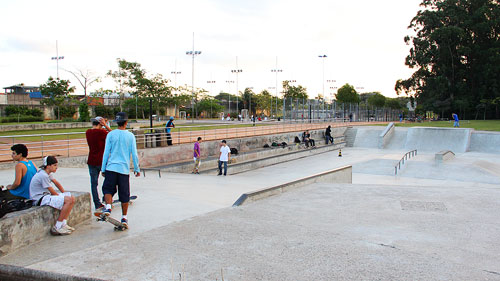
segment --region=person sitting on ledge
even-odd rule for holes
[[[6,186],[6,191],[0,191],[0,198],[9,200],[14,199],[30,199],[30,194],[29,189],[31,181],[33,177],[37,172],[35,164],[31,161],[27,160],[28,152],[28,148],[23,144],[16,144],[11,147],[12,153],[12,159],[18,162],[15,167],[15,178],[13,183]]]
[[[43,164],[38,172],[33,177],[30,186],[30,194],[33,201],[34,205],[41,206],[47,205],[53,208],[61,210],[55,225],[51,229],[50,233],[53,235],[70,235],[75,229],[67,224],[67,220],[72,209],[75,203],[75,197],[68,192],[66,192],[62,185],[51,175],[56,172],[58,168],[58,160],[53,156],[47,156],[43,158]],[[56,192],[51,183],[54,183],[61,193]]]
[[[311,139],[310,134],[308,130],[306,130],[303,134],[303,141],[306,145],[306,148],[307,146],[308,148],[310,143],[312,147],[315,147],[315,143],[314,139]]]

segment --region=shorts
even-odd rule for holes
[[[64,204],[64,198],[67,196],[71,196],[71,193],[69,192],[64,192],[64,193],[57,195],[47,195],[43,197],[41,202],[40,205],[41,206],[47,205],[56,209],[61,210]]]
[[[104,195],[109,194],[114,195],[118,190],[119,201],[122,203],[128,203],[130,200],[130,192],[129,175],[126,175],[111,171],[105,171],[105,177],[104,182],[102,186],[102,190]]]

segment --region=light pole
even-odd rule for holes
[[[177,71],[177,59],[175,60],[174,71],[170,71],[172,72],[170,73],[174,75],[174,88],[177,88],[176,79],[177,75],[181,74],[181,72],[179,71]]]
[[[229,102],[228,100],[228,109],[230,115],[231,112],[231,108],[230,93],[229,94],[230,90],[230,84],[234,83],[234,81],[232,80],[226,80],[226,82],[229,86],[228,97]]]
[[[211,80],[206,82],[209,84],[211,84],[211,91],[213,95],[213,86],[214,86],[216,82],[215,80]],[[212,105],[213,100],[211,98],[210,103],[210,109],[211,111],[210,118],[213,118]]]
[[[196,101],[194,93],[194,59],[196,55],[200,55],[201,53],[201,51],[195,51],[194,48],[194,31],[193,33],[193,44],[192,51],[186,51],[186,55],[188,55],[192,56],[192,96],[195,102],[194,104],[195,110],[195,115],[192,120],[193,123],[194,121],[194,117],[196,117],[197,116]]]
[[[237,113],[239,116],[239,106],[238,104],[239,100],[238,95],[239,97],[238,87],[239,77],[239,73],[243,72],[242,71],[242,69],[238,69],[238,57],[236,57],[236,69],[231,70],[231,72],[236,74],[236,87],[237,107]]]
[[[278,73],[284,72],[283,71],[282,69],[278,69],[278,57],[276,57],[276,65],[275,69],[273,69],[270,71],[275,73],[275,86],[276,104],[276,115],[278,114],[278,110],[277,106],[278,100],[278,85],[277,87],[278,81]],[[272,99],[271,101],[271,118],[272,116]]]
[[[322,93],[324,97],[325,94],[325,71],[324,64],[325,60],[327,57],[327,55],[319,55],[318,57],[322,59],[322,68],[323,76],[322,81],[323,89]]]
[[[64,58],[64,56],[59,56],[58,51],[58,42],[56,39],[56,56],[51,58],[51,60],[56,60],[57,72],[57,80],[59,80],[59,76],[58,65],[59,60],[65,59]]]

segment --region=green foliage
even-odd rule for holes
[[[0,119],[0,123],[4,123],[21,122],[34,122],[43,121],[43,117],[39,116],[24,116],[20,115],[22,116],[17,116],[1,117]]]
[[[89,122],[90,120],[89,108],[87,102],[84,100],[80,102],[79,107],[79,119],[77,119],[81,122]]]
[[[283,86],[284,96],[286,99],[291,98],[295,100],[296,99],[308,99],[308,96],[306,88],[302,87],[301,85],[297,86],[290,85],[290,82],[286,80],[287,81],[283,81]]]
[[[385,101],[385,107],[387,107],[391,109],[401,109],[402,107],[402,106],[399,100],[395,98],[387,98]]]
[[[359,95],[356,91],[352,85],[346,84],[339,89],[338,90],[336,95],[336,99],[338,103],[359,103],[360,99]]]
[[[243,108],[249,109],[250,111],[250,108],[252,112],[248,113],[251,115],[251,114],[255,114],[256,110],[257,102],[256,98],[256,94],[250,88],[246,88],[243,93],[242,98]]]
[[[61,80],[50,77],[45,84],[40,85],[40,90],[44,98],[40,103],[56,107],[55,112],[59,120],[61,116],[60,113],[61,112],[60,107],[64,104],[70,104],[72,101],[72,97],[69,96],[70,93],[74,92],[74,87],[69,87],[69,80]]]
[[[5,109],[6,115],[9,116],[17,115],[30,116],[42,117],[44,113],[40,110],[36,108],[30,109],[28,107],[24,106],[8,105]]]
[[[476,110],[476,115],[481,110],[486,111],[488,107],[483,106],[481,100],[493,100],[500,97],[500,90],[498,82],[500,78],[500,6],[498,1],[486,0],[469,1],[465,0],[424,0],[421,4],[423,8],[413,19],[409,27],[415,35],[405,37],[405,42],[411,46],[410,53],[406,58],[406,65],[416,70],[410,78],[396,81],[395,89],[399,93],[405,93],[416,96],[417,104],[425,111],[434,111],[446,115],[452,112],[463,112],[462,117],[466,111]],[[490,116],[500,118],[500,111],[496,105],[492,105],[495,114]]]
[[[198,102],[196,106],[199,114],[202,112],[206,112],[205,116],[212,118],[216,117],[218,113],[223,111],[224,107],[217,102],[219,101],[211,97],[206,97]]]
[[[56,114],[58,113],[62,118],[73,118],[73,117],[76,112],[76,108],[74,106],[68,105],[70,106],[61,106],[57,108],[54,109]]]
[[[372,106],[374,106],[380,108],[384,107],[384,106],[386,102],[386,97],[379,93],[375,93],[375,94],[368,98],[367,103]]]
[[[109,119],[110,118],[115,115],[114,114],[113,109],[110,107],[102,105],[96,105],[94,109],[96,116],[99,116],[104,117]]]

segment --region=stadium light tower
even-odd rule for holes
[[[59,60],[65,59],[64,58],[64,56],[59,56],[58,51],[58,42],[56,39],[56,56],[51,58],[52,60],[56,60],[57,70],[57,80],[59,80]]]
[[[186,55],[192,56],[192,97],[194,101],[195,112],[195,116],[192,118],[192,122],[194,122],[194,118],[198,117],[197,116],[196,99],[195,100],[194,89],[194,60],[196,55],[200,55],[201,53],[201,51],[195,51],[194,48],[194,31],[193,34],[193,44],[192,51],[186,51]]]

